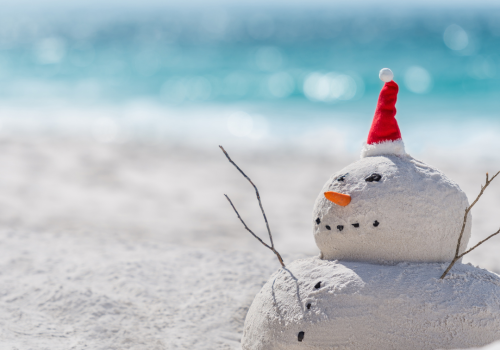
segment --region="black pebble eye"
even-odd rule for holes
[[[355,223],[351,225],[355,227],[358,228],[359,227],[359,223]]]
[[[344,181],[346,176],[349,174],[347,173],[345,174],[340,176],[335,180],[340,181]]]
[[[302,331],[298,333],[298,341],[301,342],[303,341],[305,333]]]
[[[376,173],[373,173],[366,178],[365,179],[366,182],[372,182],[376,181],[376,182],[380,181],[381,177],[381,175]]]
[[[328,225],[325,226],[327,230],[331,230],[331,227]]]
[[[311,307],[311,303],[308,303],[307,305],[307,309],[310,309]]]
[[[321,221],[319,217],[316,219],[316,223],[319,224],[321,223]]]
[[[321,288],[321,282],[319,282],[315,285],[315,289],[317,289]]]
[[[376,219],[373,224],[374,227],[376,227],[380,224],[379,223]]]

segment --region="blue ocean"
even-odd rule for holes
[[[237,7],[213,8],[206,6],[200,9],[170,8],[100,11],[96,8],[67,11],[44,10],[2,13],[0,26],[0,134],[43,133],[89,136],[103,142],[119,142],[137,138],[153,141],[171,141],[205,145],[223,141],[248,147],[283,145],[300,148],[333,149],[357,152],[369,128],[382,82],[378,78],[379,69],[391,68],[400,87],[397,116],[406,142],[417,152],[435,148],[473,150],[500,145],[500,12],[485,8],[446,9],[409,8],[390,11],[325,8],[275,8]]]

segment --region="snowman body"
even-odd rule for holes
[[[465,194],[457,185],[438,170],[413,158],[406,153],[395,117],[398,86],[385,71],[383,78],[386,82],[381,92],[371,129],[360,160],[333,174],[324,186],[314,206],[312,219],[315,241],[321,253],[318,257],[295,261],[276,272],[264,286],[254,300],[246,317],[242,342],[242,350],[329,350],[334,349],[357,350],[430,350],[478,347],[500,339],[500,277],[493,273],[458,262],[444,279],[439,278],[454,257],[468,202]],[[458,252],[465,251],[471,234],[470,217],[468,217]]]
[[[243,350],[382,350],[424,350],[468,348],[486,345],[500,338],[500,276],[469,265],[457,265],[449,276],[443,280],[438,279],[447,265],[440,263],[401,263],[394,265],[331,261],[316,257],[295,261],[276,272],[257,295],[248,313],[245,323],[242,345]]]

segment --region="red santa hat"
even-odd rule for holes
[[[395,118],[396,112],[395,104],[397,100],[398,86],[393,80],[393,74],[390,69],[385,68],[380,71],[379,76],[385,83],[380,93],[374,117],[368,137],[367,141],[362,150],[362,157],[393,154],[402,156],[406,155],[403,142],[398,124]]]

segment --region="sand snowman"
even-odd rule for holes
[[[333,174],[324,186],[314,206],[312,222],[315,240],[321,252],[320,256],[296,261],[277,271],[269,280],[255,298],[246,317],[242,346],[244,350],[298,349],[409,350],[465,348],[484,345],[500,339],[500,278],[496,274],[458,262],[444,280],[439,278],[454,256],[468,199],[460,187],[438,170],[415,159],[406,153],[395,116],[398,87],[390,70],[384,68],[379,75],[385,83],[380,94],[372,126],[360,160]],[[471,226],[466,224],[460,249],[465,251],[471,232]]]

